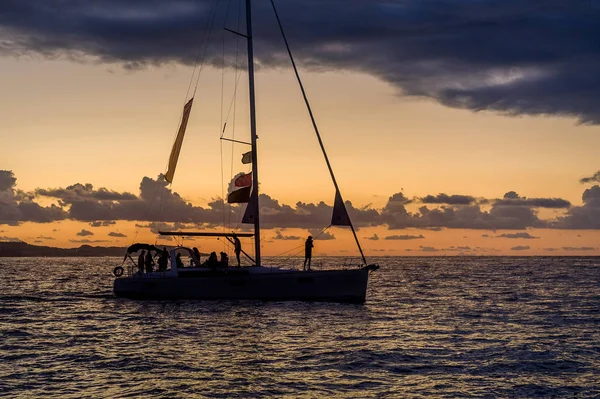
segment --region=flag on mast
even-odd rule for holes
[[[331,225],[334,226],[351,226],[351,222],[345,205],[342,199],[340,192],[336,191],[333,210]]]
[[[248,152],[243,154],[242,157],[242,164],[248,164],[252,163],[252,151],[250,151]]]
[[[172,183],[178,159],[182,145],[193,102],[193,97],[184,106],[182,118],[178,133],[176,138],[170,155],[167,173],[165,175],[165,180],[170,183]]]
[[[251,173],[241,175],[235,179],[234,184],[237,187],[244,187],[251,186],[252,184],[252,172],[249,172]]]

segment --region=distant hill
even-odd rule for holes
[[[42,246],[31,245],[24,242],[0,242],[0,257],[91,257],[114,256],[123,256],[127,248],[121,247],[107,247],[84,245],[77,248],[61,248]]]

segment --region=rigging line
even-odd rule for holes
[[[233,105],[232,137],[235,140],[236,111],[238,82],[241,76],[241,72],[239,68],[239,53],[240,41],[239,36],[236,36],[236,51],[235,58],[234,81],[234,86],[233,97],[229,107],[228,113],[224,123],[227,124],[231,111]],[[241,21],[242,2],[239,0],[238,4],[237,23],[237,30],[240,31]],[[230,182],[233,178],[233,160],[235,144],[232,142],[231,149],[230,172]],[[232,206],[228,202],[228,228],[231,228],[231,214]]]
[[[204,32],[202,38],[203,39],[207,36],[207,32],[212,31],[212,23],[214,19],[216,12],[218,0],[213,0],[209,9],[209,12],[206,19]],[[193,70],[190,79],[183,103],[183,108],[185,105],[189,100],[188,98],[192,83],[198,67],[202,45],[200,45],[196,54]],[[206,40],[206,44],[204,50],[201,67],[198,72],[198,76],[196,82],[196,86],[194,90],[194,95],[191,97],[195,96],[196,91],[200,75],[204,61],[206,53],[206,49],[208,45],[210,36]],[[178,121],[175,131],[176,133],[171,144],[171,148],[173,145],[177,139],[177,133],[183,119],[183,112]],[[169,161],[167,161],[163,175],[167,173]],[[214,5],[214,11],[211,19],[211,15],[210,11],[213,10]],[[172,182],[169,184],[172,185]]]
[[[279,254],[273,256],[282,256],[282,255],[300,248],[306,244],[300,244],[300,245],[291,249],[285,251]],[[314,237],[315,240],[327,231],[331,226],[330,224],[329,226],[325,227],[321,232]],[[303,251],[301,249],[297,254],[299,254]],[[294,254],[290,256],[295,256],[296,254]]]
[[[222,35],[222,55],[221,60],[222,64],[221,73],[221,93],[220,114],[220,127],[223,126],[223,114],[224,92],[225,70],[225,33],[223,30]],[[225,12],[224,22],[223,24],[226,28],[228,19],[229,9],[231,4],[231,0],[228,0],[227,5]]]
[[[204,51],[197,76],[196,83],[194,88],[193,97],[196,94],[198,86],[201,73],[205,64],[207,51],[210,41],[211,36],[216,15],[217,9],[217,4],[219,0],[213,0],[214,7],[209,26],[208,30],[208,34],[204,48]]]
[[[242,73],[243,72],[237,70],[237,64],[236,66],[236,73],[234,73],[238,76],[235,78],[234,95],[232,99],[228,108],[228,112],[226,117],[224,121],[224,125],[222,122],[223,130],[221,136],[222,138],[224,135],[225,129],[226,127],[233,107],[238,85],[239,85],[239,81],[241,77]]]
[[[300,88],[315,132],[329,170],[336,192],[341,198],[341,194],[330,163],[327,155],[309,102],[297,68],[286,37],[277,11],[275,5],[274,0],[270,0],[273,9],[276,17],[279,28],[281,33],[294,71]],[[357,245],[364,263],[367,264],[365,257],[352,222],[349,220],[351,229]],[[345,206],[342,199],[342,204]]]
[[[188,98],[189,94],[199,61],[200,57],[200,54],[202,50],[202,45],[200,45],[196,54],[193,71],[192,75],[189,82],[184,101],[184,105],[186,103]],[[206,19],[204,32],[202,37],[203,39],[206,37],[209,26],[210,17],[211,15],[210,10],[212,10],[214,4],[216,9],[216,4],[218,0],[213,0]]]
[[[224,87],[225,77],[225,33],[223,30],[222,35],[222,51],[221,90],[220,115],[220,120],[219,129],[223,124]],[[224,186],[224,176],[223,153],[223,143],[220,139],[220,158],[221,180],[221,187],[222,209],[222,229],[225,233],[225,223],[226,217],[225,213]],[[231,0],[228,0],[223,24],[225,28],[226,27],[229,14],[230,4],[231,6]],[[221,139],[224,134],[220,134]]]

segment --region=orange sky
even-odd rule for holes
[[[599,127],[577,125],[573,119],[550,117],[514,117],[452,109],[428,101],[402,97],[394,88],[369,76],[354,72],[303,72],[304,81],[344,198],[357,206],[383,207],[390,195],[402,191],[408,197],[442,193],[499,199],[510,190],[528,197],[560,197],[580,206],[584,186],[577,181],[599,169],[597,156],[600,140]],[[170,65],[126,72],[118,66],[24,57],[20,58],[0,58],[0,99],[3,111],[0,126],[4,149],[0,169],[13,171],[20,190],[63,187],[79,182],[137,194],[141,178],[164,172],[192,68]],[[291,70],[261,70],[257,75],[257,102],[261,191],[284,203],[333,201],[333,189]],[[599,255],[597,231],[536,229],[527,231],[536,239],[493,238],[508,231],[449,229],[435,231],[414,229],[389,230],[381,226],[361,229],[359,235],[368,255],[504,254],[529,255],[546,254]],[[197,206],[222,195],[220,130],[221,122],[221,71],[207,69],[203,73],[172,189]],[[56,246],[79,246],[74,240],[102,241],[93,245],[129,245],[138,230],[133,222],[122,221],[113,226],[94,228],[83,222],[65,221],[48,224],[24,223],[19,226],[0,225],[0,237],[15,237],[31,243]],[[334,228],[335,240],[318,241],[315,254],[346,255],[356,254],[350,232]],[[247,140],[247,91],[241,78],[235,122],[230,118],[226,134],[242,140]],[[302,241],[270,240],[276,233],[268,229],[263,236],[266,255],[273,255],[301,245]],[[234,148],[234,171],[231,167],[231,145],[223,143],[225,187],[231,176],[245,168],[237,162],[244,146]],[[232,98],[233,71],[225,73],[225,110]],[[391,235],[409,235],[425,237],[411,240],[383,240]],[[154,241],[154,235],[142,228],[136,240]],[[309,233],[302,229],[287,229],[282,233],[304,237]],[[83,229],[93,231],[93,236],[76,236]],[[123,238],[108,237],[109,232],[124,234]],[[208,248],[218,243],[197,241]],[[381,240],[366,240],[377,233]],[[576,250],[589,246],[596,250]]]

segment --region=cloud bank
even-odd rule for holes
[[[600,86],[598,47],[600,5],[588,0],[503,1],[415,0],[392,2],[385,0],[349,0],[342,3],[335,1],[278,1],[279,12],[298,63],[303,67],[318,70],[343,70],[364,72],[391,84],[403,95],[431,99],[447,106],[478,111],[487,110],[509,115],[551,115],[572,117],[583,123],[599,124],[600,107],[596,97]],[[222,64],[220,43],[223,26],[237,28],[237,7],[230,7],[231,14],[225,17],[226,3],[214,9],[208,0],[139,1],[135,0],[97,0],[90,2],[71,0],[5,0],[0,3],[0,55],[38,54],[47,57],[66,57],[70,59],[122,64],[129,69],[168,63],[193,64],[198,50],[210,36],[206,28],[211,20],[214,27],[206,60],[215,65]],[[256,2],[254,8],[254,36],[257,61],[260,67],[277,67],[289,64],[268,2]],[[227,42],[225,64],[232,64],[236,45]],[[238,38],[227,33],[226,40],[233,41]]]
[[[61,188],[39,188],[32,192],[24,192],[16,189],[16,179],[12,171],[0,171],[0,224],[17,225],[23,222],[35,222],[44,223],[68,219],[87,223],[92,227],[112,226],[118,221],[137,221],[140,227],[148,227],[153,231],[222,226],[225,220],[240,220],[245,205],[224,206],[223,200],[219,198],[212,199],[206,206],[194,205],[169,188],[162,175],[155,179],[144,177],[139,185],[139,193],[117,192],[102,187],[97,189],[91,184],[76,184]],[[440,194],[423,197],[436,200],[423,205],[420,199],[408,199],[402,191],[391,195],[383,208],[357,207],[347,200],[346,206],[356,228],[384,226],[391,230],[417,228],[438,231],[442,229],[519,230],[531,228],[584,229],[600,229],[600,186],[594,185],[583,192],[581,206],[575,206],[560,198],[525,198],[510,190],[500,199],[476,198],[470,195],[458,194],[452,195]],[[331,222],[332,206],[324,202],[312,203],[298,202],[293,205],[283,204],[266,194],[260,194],[262,227],[267,228],[282,229],[287,228],[303,228],[322,239],[334,239],[330,232],[321,233]],[[545,208],[564,210],[555,219],[540,219],[538,211]],[[502,233],[495,237],[528,239],[537,238],[526,232]],[[399,240],[418,239],[424,237],[402,234],[386,236],[384,240]],[[300,239],[301,237],[285,236],[279,232],[273,239]],[[93,236],[93,231],[82,229],[78,236]],[[37,204],[40,199],[56,203],[48,206]],[[379,236],[373,235],[370,240],[378,240]]]

